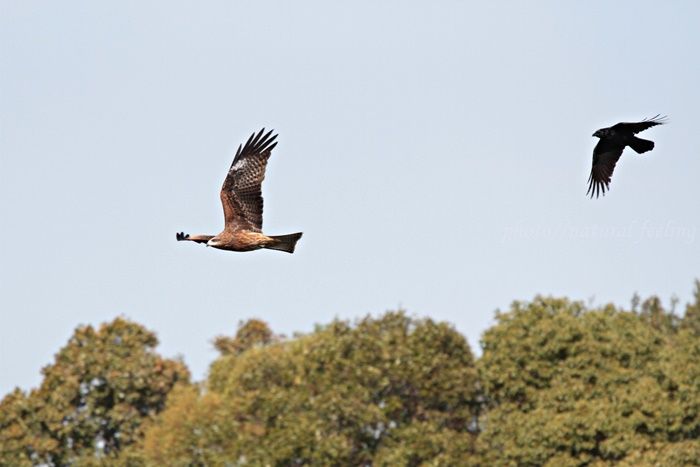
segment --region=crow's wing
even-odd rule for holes
[[[220,195],[224,211],[226,229],[235,230],[249,230],[258,232],[262,231],[263,198],[261,192],[261,184],[264,179],[266,166],[272,150],[276,145],[275,139],[277,135],[271,136],[272,130],[264,134],[264,127],[257,135],[253,133],[245,144],[239,147],[221,190]]]
[[[659,114],[651,118],[645,119],[643,121],[634,123],[622,122],[617,124],[612,127],[614,130],[627,133],[636,134],[645,130],[651,127],[662,124],[667,123],[667,117]]]
[[[612,143],[602,138],[594,148],[592,168],[588,182],[589,186],[587,193],[592,199],[595,194],[596,199],[601,193],[604,195],[609,186],[613,172],[617,163],[623,152],[624,146]]]

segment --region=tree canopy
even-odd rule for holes
[[[529,302],[514,302],[508,311],[496,313],[496,323],[482,335],[482,356],[476,360],[463,336],[448,324],[392,312],[351,322],[338,320],[290,338],[275,334],[263,320],[241,322],[235,336],[219,336],[213,343],[221,354],[211,365],[206,380],[192,385],[183,362],[158,356],[156,335],[137,324],[120,318],[96,328],[80,326],[44,372],[42,385],[28,393],[16,389],[0,401],[0,465],[163,465],[186,466],[225,465],[467,465],[622,466],[700,465],[700,282],[696,282],[694,297],[681,318],[654,296],[642,301],[635,297],[629,311],[610,305],[592,308],[565,298],[537,297]]]
[[[531,303],[514,303],[510,311],[498,316],[498,324],[486,332],[482,341],[484,352],[479,364],[481,379],[488,408],[480,441],[485,458],[494,463],[506,461],[515,465],[572,465],[607,464],[624,461],[637,466],[642,459],[668,455],[681,456],[684,449],[688,459],[700,459],[698,450],[689,441],[698,439],[700,432],[700,364],[697,341],[686,331],[676,332],[641,314],[618,310],[610,306],[585,312],[582,305],[562,299],[537,298]],[[657,308],[661,316],[668,316]]]
[[[213,465],[241,463],[283,465],[368,465],[372,463],[417,465],[426,461],[452,463],[469,458],[473,452],[475,435],[472,430],[478,404],[475,362],[464,338],[448,325],[427,320],[415,320],[400,312],[386,314],[379,319],[366,318],[354,325],[341,321],[336,321],[308,335],[252,347],[241,353],[226,352],[213,364],[204,390],[200,393],[191,389],[175,393],[169,406],[146,436],[145,454],[153,463],[165,465]]]
[[[167,396],[177,382],[188,383],[189,372],[181,361],[162,358],[154,352],[158,342],[155,335],[141,326],[121,318],[117,319],[96,329],[90,326],[78,327],[66,345],[56,354],[54,363],[42,369],[44,377],[40,387],[27,394],[17,389],[4,398],[0,404],[0,465],[61,465],[78,464],[97,459],[117,459],[123,450],[140,442],[145,424],[164,408]]]

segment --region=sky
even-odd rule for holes
[[[494,311],[541,294],[627,307],[633,294],[688,301],[700,269],[700,139],[698,135],[700,99],[700,2],[691,1],[441,1],[332,2],[236,1],[0,1],[0,396],[17,386],[27,390],[40,384],[42,370],[80,324],[98,325],[122,315],[157,332],[162,356],[181,356],[199,381],[216,355],[211,342],[218,334],[232,335],[241,319],[262,318],[278,333],[310,332],[317,325],[402,308],[412,315],[453,323],[478,355],[480,334],[494,323]],[[263,182],[266,234],[305,233],[293,255],[275,251],[235,253],[175,241],[175,232],[218,234],[224,224],[218,191],[238,145],[262,126],[280,133]],[[636,121],[659,114],[669,115],[669,123],[639,135],[656,141],[656,149],[639,157],[627,149],[617,166],[608,195],[592,200],[585,197],[595,130],[623,121]]]

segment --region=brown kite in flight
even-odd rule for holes
[[[177,241],[192,241],[220,249],[245,252],[265,248],[293,253],[297,242],[302,237],[302,232],[277,236],[266,236],[262,232],[263,199],[261,193],[261,185],[265,175],[266,166],[272,150],[276,145],[275,139],[278,135],[271,136],[272,130],[264,134],[264,127],[257,135],[253,133],[245,144],[239,147],[225,180],[220,193],[224,213],[225,223],[224,230],[217,235],[191,235],[177,232],[176,237]]]
[[[592,136],[600,138],[593,152],[593,160],[591,173],[588,181],[589,185],[587,195],[599,197],[600,193],[604,195],[609,186],[614,169],[626,146],[630,147],[639,154],[652,150],[655,142],[635,137],[636,134],[654,126],[666,123],[666,117],[657,116],[634,123],[619,123],[611,127],[597,130]]]

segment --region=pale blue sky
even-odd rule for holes
[[[353,318],[402,306],[413,314],[453,322],[477,351],[479,335],[492,323],[494,310],[541,293],[627,306],[633,293],[689,300],[693,280],[700,275],[700,122],[700,2],[510,1],[274,2],[0,1],[0,395],[17,385],[27,389],[40,383],[40,372],[80,323],[98,324],[123,314],[157,332],[164,356],[182,355],[198,380],[216,355],[210,342],[217,334],[233,333],[239,320],[259,316],[279,332],[307,331],[336,317]],[[174,241],[175,232],[218,233],[223,221],[218,192],[237,145],[262,125],[280,132],[264,184],[266,233],[305,232],[294,256],[272,251],[237,254]],[[642,157],[626,151],[615,172],[609,196],[593,201],[585,197],[595,129],[635,119],[668,113],[671,124],[644,132],[657,146]]]

